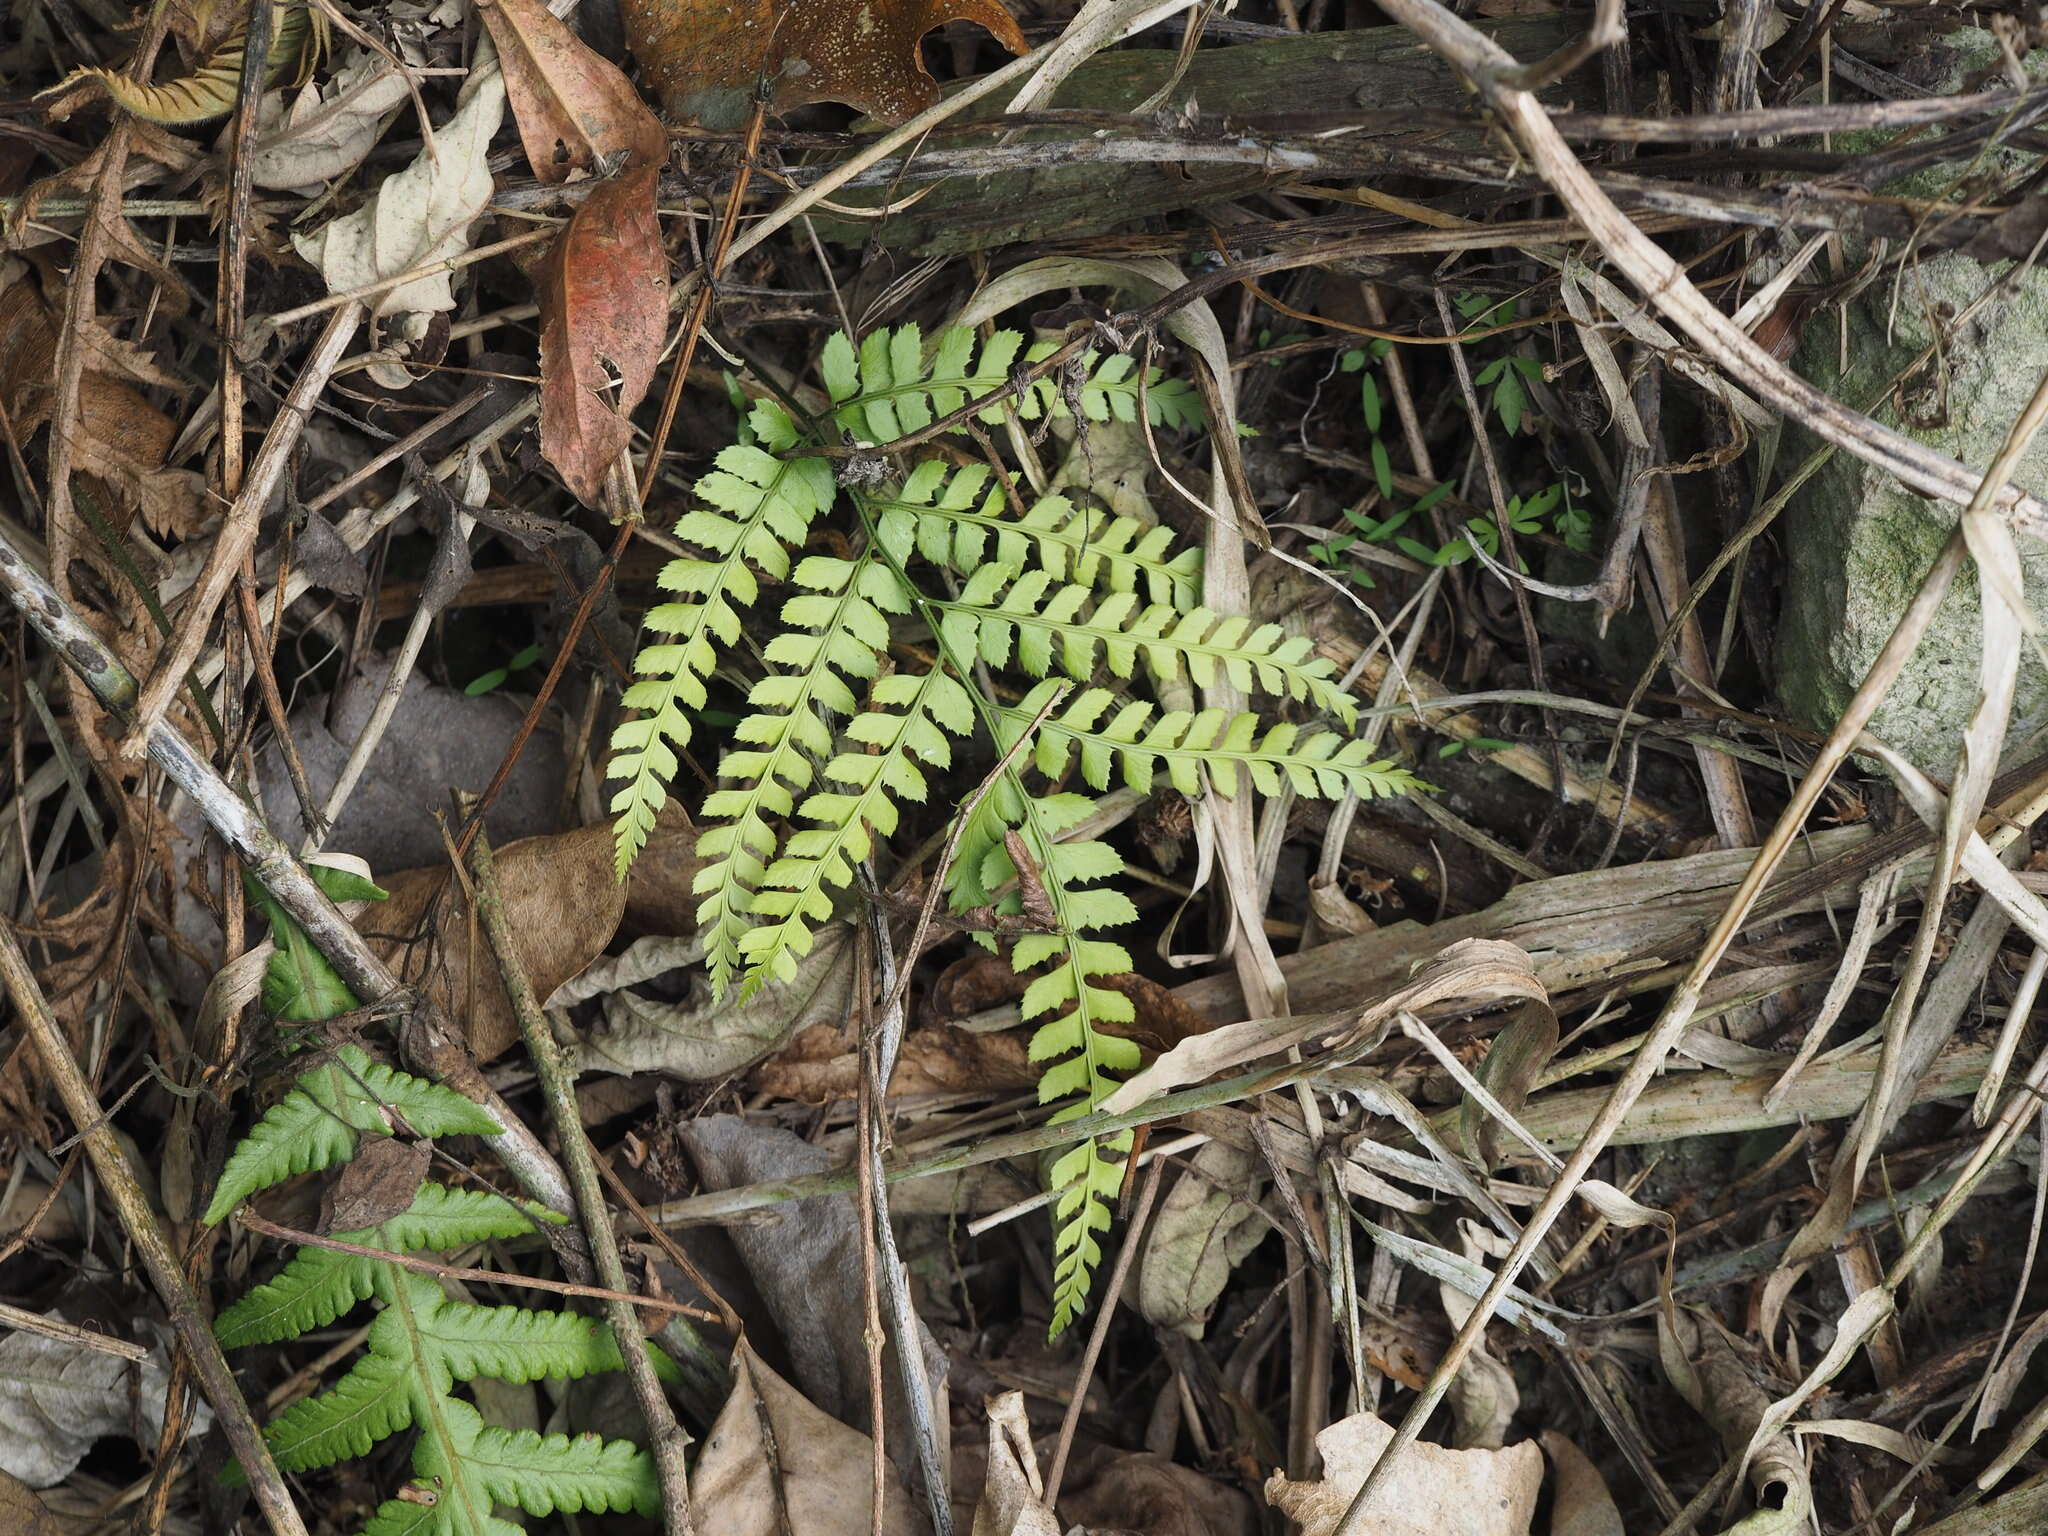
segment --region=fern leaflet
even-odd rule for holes
[[[778,581],[788,575],[790,552],[801,545],[814,518],[830,506],[836,491],[828,462],[818,458],[779,459],[776,455],[797,445],[796,427],[778,406],[760,401],[751,415],[756,444],[733,444],[718,456],[716,470],[698,482],[697,493],[710,506],[691,511],[677,523],[677,537],[717,553],[717,560],[678,559],[665,566],[659,583],[677,598],[649,612],[646,625],[669,639],[641,650],[635,664],[639,679],[625,692],[626,707],[647,712],[616,727],[608,776],[625,781],[614,797],[618,873],[621,880],[651,831],[679,762],[675,754],[690,741],[690,714],[706,704],[704,682],[718,662],[718,646],[735,647],[740,635],[738,609],[751,606],[759,595],[755,567]]]

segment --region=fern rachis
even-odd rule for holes
[[[1200,607],[1200,553],[1177,548],[1170,530],[1082,508],[1057,495],[1026,502],[991,468],[925,459],[888,484],[845,491],[844,553],[795,558],[814,521],[837,499],[824,442],[886,443],[1005,388],[1014,365],[1046,354],[1011,332],[945,331],[929,348],[914,326],[828,340],[818,363],[830,419],[805,427],[774,407],[755,407],[806,510],[770,525],[748,499],[761,490],[757,472],[736,492],[726,454],[706,484],[719,512],[690,512],[677,534],[719,552],[723,562],[685,561],[671,587],[692,593],[691,651],[660,643],[643,650],[626,704],[655,711],[618,727],[612,764],[622,872],[658,811],[674,756],[716,656],[706,636],[734,645],[736,617],[717,579],[732,581],[734,603],[754,603],[758,571],[791,585],[716,790],[705,802],[697,890],[715,990],[789,978],[876,841],[896,832],[902,802],[921,803],[963,739],[1021,751],[967,821],[946,885],[955,910],[1022,914],[1024,882],[1042,891],[1052,930],[1015,937],[1011,963],[1031,977],[1022,1004],[1045,1101],[1064,1119],[1088,1112],[1138,1063],[1138,1048],[1114,1031],[1132,1019],[1129,1000],[1097,979],[1130,971],[1129,953],[1100,933],[1134,921],[1116,849],[1099,839],[1062,839],[1094,811],[1089,796],[1056,787],[1074,761],[1094,790],[1116,779],[1145,792],[1160,775],[1180,792],[1392,795],[1416,786],[1413,777],[1343,733],[1215,710],[1164,710],[1132,690],[1182,679],[1300,703],[1350,726],[1355,706],[1306,638]],[[1043,380],[975,417],[1133,422],[1142,404],[1154,426],[1197,426],[1201,413],[1186,385],[1138,372],[1132,358],[1090,356],[1058,386]],[[1055,1332],[1083,1306],[1130,1140],[1083,1141],[1057,1161]],[[983,669],[1043,680],[1007,704],[983,692]],[[675,614],[650,623],[675,635]]]
[[[455,1387],[480,1376],[518,1382],[620,1368],[619,1347],[606,1323],[576,1313],[453,1301],[435,1280],[389,1262],[327,1248],[303,1246],[278,1274],[220,1314],[215,1331],[226,1347],[273,1343],[328,1326],[368,1299],[379,1304],[362,1356],[329,1388],[288,1406],[263,1431],[281,1470],[293,1473],[364,1455],[383,1438],[414,1428],[413,1483],[374,1512],[363,1536],[519,1536],[520,1528],[494,1514],[504,1504],[533,1513],[657,1509],[660,1495],[650,1457],[631,1443],[510,1430],[487,1424]],[[359,1132],[405,1127],[424,1133],[494,1134],[501,1130],[485,1111],[453,1091],[372,1063],[358,1047],[347,1046],[302,1076],[296,1088],[263,1119],[232,1155],[207,1217],[217,1222],[250,1194],[304,1171],[332,1166],[353,1156]],[[536,1220],[561,1221],[554,1214],[481,1190],[457,1190],[427,1181],[406,1210],[369,1229],[335,1234],[338,1240],[390,1254],[445,1249],[531,1234]],[[674,1371],[664,1355],[650,1349],[658,1370]]]

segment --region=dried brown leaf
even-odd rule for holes
[[[164,467],[177,426],[127,381],[175,386],[142,352],[95,325],[82,338],[88,354],[72,436],[73,467],[102,484],[126,514],[140,513],[152,533],[186,539],[197,533],[207,517],[200,478],[192,473]],[[32,273],[22,271],[0,291],[0,397],[16,440],[23,443],[50,420],[55,401],[54,383],[60,317]]]
[[[630,45],[651,85],[669,110],[715,127],[736,127],[749,109],[759,80],[772,84],[772,105],[780,110],[823,100],[847,104],[887,122],[900,122],[938,101],[938,85],[921,62],[919,41],[932,30],[953,21],[971,21],[985,28],[1013,53],[1024,54],[1027,45],[1012,16],[997,0],[872,0],[862,5],[839,0],[623,0],[621,12]]]
[[[541,0],[481,0],[480,12],[500,55],[510,101],[532,171],[540,181],[552,184],[612,167],[623,153],[635,167],[659,165],[667,153],[666,135],[622,71],[584,44]]]
[[[890,1087],[892,1099],[953,1092],[1015,1092],[1034,1087],[1040,1075],[1028,1059],[1024,1038],[1019,1033],[976,1033],[941,1025],[910,1030],[904,1037]],[[752,1087],[775,1098],[819,1104],[854,1098],[859,1092],[860,1067],[856,1043],[833,1023],[808,1027],[754,1072]]]
[[[768,1367],[743,1339],[733,1353],[733,1390],[708,1437],[691,1478],[691,1500],[698,1529],[728,1536],[776,1536],[791,1530],[810,1536],[867,1536],[873,1500],[870,1438],[824,1413]],[[923,1519],[893,1482],[884,1490],[884,1530],[909,1533],[925,1529]]]
[[[540,282],[542,395],[541,452],[585,505],[599,506],[605,476],[631,438],[628,418],[651,384],[666,330],[670,282],[655,209],[657,166],[635,167],[592,190],[552,249]]]
[[[617,928],[624,905],[624,891],[613,875],[609,825],[601,823],[567,832],[513,842],[495,852],[510,922],[537,997],[542,1000],[600,956]],[[391,897],[367,909],[357,923],[407,982],[422,985],[449,1016],[465,1020],[470,1047],[480,1061],[492,1060],[518,1040],[518,1029],[501,979],[480,936],[472,945],[467,904],[458,885],[440,900],[449,878],[444,866],[402,871],[379,880]],[[480,959],[472,973],[471,955]]]
[[[406,1142],[390,1136],[364,1135],[355,1154],[324,1193],[317,1231],[322,1234],[358,1231],[376,1226],[409,1209],[425,1178],[432,1148],[425,1142]]]

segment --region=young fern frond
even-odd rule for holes
[[[973,330],[956,325],[941,333],[927,361],[923,337],[916,325],[872,332],[857,349],[841,332],[826,342],[819,369],[833,404],[834,422],[867,443],[882,444],[922,428],[1011,383],[1012,368],[1041,361],[1057,347],[1053,342],[1038,343],[1020,355],[1020,333],[999,330],[978,346]],[[985,425],[999,425],[1011,407],[1025,420],[1071,418],[1070,395],[1091,422],[1135,422],[1138,413],[1139,377],[1132,357],[1087,352],[1072,364],[1067,377],[1036,381],[1019,398],[985,407],[972,418]],[[1148,418],[1154,426],[1180,428],[1200,425],[1203,417],[1195,392],[1184,382],[1169,380],[1154,369],[1144,380]]]
[[[297,1472],[368,1454],[379,1441],[416,1428],[412,1485],[376,1510],[363,1536],[517,1536],[519,1528],[494,1513],[508,1503],[534,1513],[618,1510],[652,1514],[660,1500],[651,1458],[632,1443],[533,1434],[486,1425],[474,1407],[453,1394],[458,1384],[483,1377],[519,1382],[621,1368],[619,1346],[606,1322],[580,1314],[453,1301],[435,1279],[381,1259],[312,1246],[301,1248],[283,1270],[220,1314],[215,1331],[226,1346],[276,1342],[331,1325],[366,1299],[381,1307],[367,1332],[365,1353],[328,1389],[292,1404],[263,1429],[281,1471]],[[232,1156],[212,1209],[224,1214],[248,1194],[310,1168],[329,1166],[354,1154],[359,1132],[407,1127],[425,1133],[497,1134],[501,1129],[485,1111],[451,1091],[371,1062],[350,1045],[310,1072]],[[421,1186],[408,1209],[371,1228],[336,1235],[338,1240],[383,1252],[406,1253],[530,1235],[536,1219],[563,1219],[485,1191],[454,1190],[429,1182]],[[667,1357],[645,1344],[658,1371],[675,1372]]]
[[[1114,776],[1141,793],[1150,789],[1161,771],[1182,795],[1201,793],[1203,772],[1223,795],[1236,795],[1241,771],[1257,792],[1272,796],[1286,786],[1309,798],[1339,798],[1348,792],[1369,800],[1419,789],[1419,780],[1389,760],[1373,761],[1368,743],[1328,731],[1304,732],[1289,721],[1271,725],[1260,735],[1260,718],[1252,713],[1161,711],[1149,701],[1121,701],[1109,689],[1085,689],[1039,725],[1032,748],[1034,764],[1049,780],[1063,777],[1077,748],[1083,777],[1094,789],[1107,790]],[[1019,731],[1037,717],[1058,684],[1041,683],[1018,705],[1002,711]]]
[[[783,855],[766,870],[751,904],[760,921],[740,941],[754,978],[789,979],[799,958],[810,950],[816,928],[833,915],[833,892],[850,884],[855,866],[868,857],[875,833],[887,838],[897,829],[899,801],[924,802],[928,787],[921,763],[937,770],[951,766],[950,736],[968,736],[974,730],[975,714],[966,688],[936,666],[923,674],[897,672],[877,681],[868,695],[871,708],[850,720],[844,733],[856,749],[841,752],[824,767],[823,778],[846,788],[811,793],[797,810],[799,820],[812,823],[790,834]]]
[[[979,658],[994,668],[1014,666],[1040,678],[1054,671],[1086,683],[1104,666],[1118,678],[1131,678],[1141,656],[1155,678],[1166,683],[1188,674],[1198,686],[1211,686],[1219,671],[1241,690],[1304,700],[1348,723],[1355,717],[1355,703],[1333,682],[1334,663],[1313,655],[1313,642],[1307,636],[1290,636],[1276,623],[1256,627],[1243,617],[1221,617],[1200,606],[1181,611],[1165,604],[1140,604],[1133,593],[1115,592],[1098,599],[1085,587],[1059,583],[1044,569],[1017,574],[1007,566],[991,564],[977,569],[957,599],[935,603],[936,608],[971,625]]]
[[[1127,686],[1228,681],[1242,693],[1295,701],[1350,727],[1356,707],[1310,639],[1201,607],[1201,557],[1167,530],[1048,497],[1025,501],[988,466],[917,462],[897,480],[855,491],[831,555],[790,556],[836,493],[826,443],[887,443],[1008,386],[1016,365],[1048,354],[1007,331],[983,339],[956,327],[928,345],[914,326],[828,342],[820,360],[830,419],[801,429],[772,407],[754,410],[763,450],[743,464],[723,454],[701,497],[731,514],[691,513],[677,532],[722,559],[678,561],[664,584],[694,601],[657,610],[649,625],[680,642],[649,646],[626,702],[656,713],[619,730],[612,773],[629,781],[618,802],[622,869],[652,821],[706,675],[736,648],[736,609],[757,599],[755,571],[790,582],[716,789],[704,802],[697,894],[714,993],[792,978],[876,842],[896,833],[904,804],[924,804],[962,739],[1002,752],[1034,733],[968,817],[945,882],[953,908],[1008,916],[1012,964],[1030,978],[1021,1003],[1044,1101],[1064,1120],[1089,1112],[1139,1063],[1129,999],[1112,982],[1132,970],[1131,955],[1105,934],[1136,921],[1114,847],[1078,834],[1095,801],[1060,785],[1076,761],[1088,786],[1150,789],[1159,778],[1184,792],[1394,795],[1419,783],[1344,733],[1216,710],[1175,711],[1103,686],[1103,673]],[[1194,392],[1120,357],[1092,356],[976,412],[981,423],[1079,416],[1092,423],[1135,423],[1142,401],[1152,426],[1200,425]],[[1084,1307],[1131,1143],[1128,1134],[1084,1141],[1055,1160],[1055,1332]],[[1012,705],[985,694],[982,669],[1041,680]],[[785,511],[765,513],[767,461],[776,464]]]

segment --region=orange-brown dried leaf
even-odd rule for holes
[[[541,279],[541,451],[572,492],[588,506],[598,507],[606,473],[630,439],[628,418],[651,384],[665,334],[670,284],[655,208],[657,165],[636,168],[593,189],[555,244]]]
[[[95,325],[84,337],[89,359],[80,384],[77,418],[71,427],[74,471],[100,481],[125,513],[139,513],[153,533],[189,539],[207,518],[201,483],[197,475],[165,467],[164,460],[176,436],[176,424],[125,380],[168,386],[177,384],[140,351]],[[24,444],[50,420],[54,404],[59,317],[32,275],[24,273],[0,291],[0,400],[17,443]]]
[[[1027,47],[1015,20],[998,0],[622,0],[621,12],[630,46],[667,110],[714,127],[735,127],[744,119],[760,81],[770,82],[772,106],[781,109],[825,101],[847,104],[886,122],[901,122],[937,102],[939,87],[922,63],[919,44],[927,33],[952,21],[970,21],[986,29],[1011,52],[1022,55]]]
[[[543,183],[560,183],[578,172],[588,175],[626,155],[634,166],[657,165],[667,157],[667,136],[623,72],[586,45],[539,0],[481,0],[481,14],[500,55],[508,95],[532,172]]]

